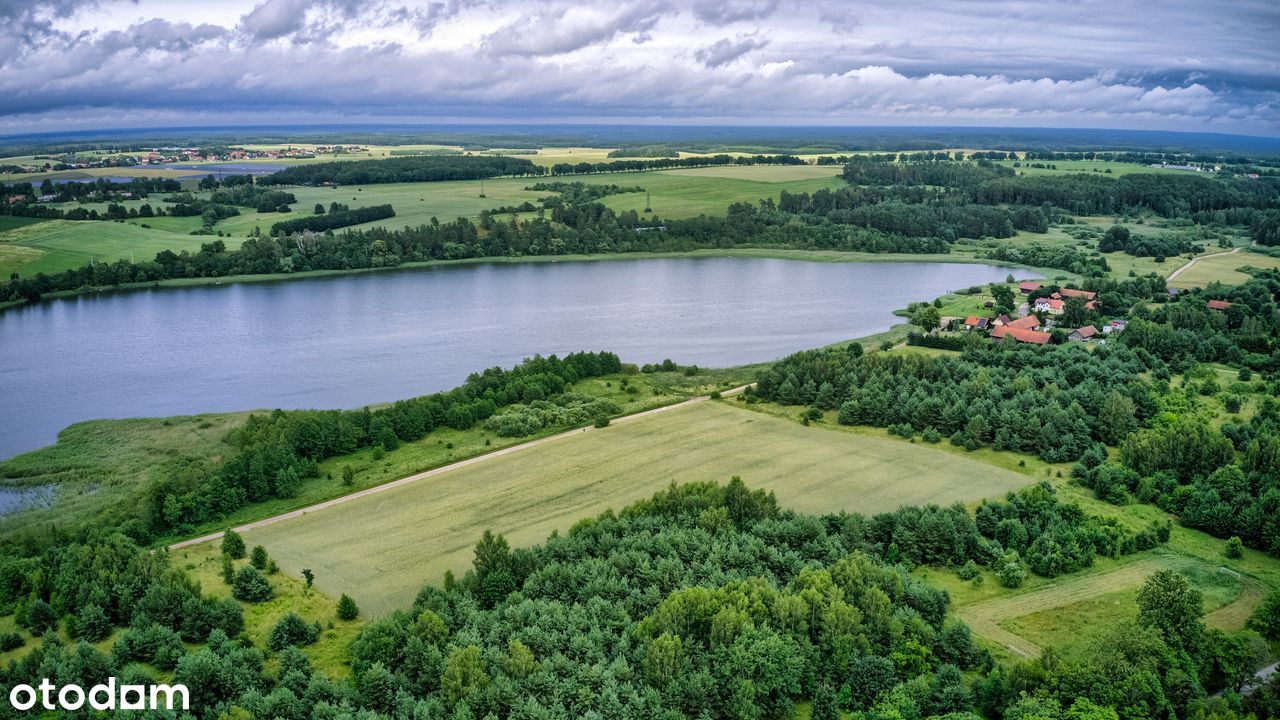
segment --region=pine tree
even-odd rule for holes
[[[348,595],[342,593],[337,608],[337,617],[342,620],[347,621],[356,619],[359,615],[359,609],[355,601]]]

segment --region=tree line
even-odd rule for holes
[[[492,418],[500,410],[548,400],[560,401],[567,388],[577,380],[620,372],[621,364],[614,353],[572,353],[563,358],[534,356],[509,370],[494,367],[470,376],[464,384],[452,390],[404,400],[377,409],[276,411],[252,416],[228,438],[237,452],[208,467],[182,469],[152,486],[140,517],[131,518],[123,526],[130,535],[141,542],[215,520],[246,505],[270,499],[296,497],[305,481],[318,477],[318,462],[369,447],[392,450],[404,443],[421,440],[437,428],[466,429]],[[614,408],[595,406],[588,415],[591,419]],[[578,423],[583,420],[574,415],[559,418]],[[575,397],[563,401],[566,406],[581,399]]]
[[[545,169],[527,159],[496,155],[466,155],[462,156],[414,156],[380,159],[327,162],[294,166],[258,178],[256,183],[266,185],[352,185],[463,180],[473,180],[503,176],[535,176],[545,174]]]

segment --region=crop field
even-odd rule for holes
[[[1054,161],[1038,160],[1020,160],[1021,166],[1013,169],[1028,175],[1048,175],[1074,173],[1103,173],[1115,176],[1138,173],[1155,174],[1197,174],[1189,171],[1166,168],[1154,168],[1146,164],[1093,160],[1058,160]],[[1057,169],[1029,167],[1029,163],[1052,165]],[[1001,165],[1013,168],[1014,161],[995,161]]]
[[[104,262],[130,258],[149,260],[162,250],[198,250],[201,243],[210,242],[209,236],[196,236],[126,223],[102,221],[76,221],[52,220],[15,229],[0,235],[0,274],[7,278],[12,271],[28,276],[41,272],[52,273],[79,267],[92,261]],[[240,243],[228,241],[228,246],[235,247]]]
[[[1280,268],[1280,258],[1242,251],[1233,253],[1221,253],[1212,257],[1202,258],[1170,282],[1171,286],[1181,288],[1202,287],[1214,282],[1220,282],[1226,284],[1239,284],[1247,281],[1251,277],[1239,269],[1247,266],[1269,269]]]
[[[705,402],[551,442],[246,532],[246,542],[264,545],[287,572],[296,574],[305,566],[316,573],[318,587],[333,597],[345,591],[376,615],[407,604],[423,583],[438,583],[447,569],[461,575],[470,565],[473,546],[485,528],[504,533],[515,546],[541,542],[554,530],[565,531],[577,520],[642,499],[673,482],[722,481],[739,474],[749,485],[776,491],[783,505],[811,514],[845,510],[871,513],[893,509],[903,504],[970,502],[1028,484],[1030,477],[929,448],[829,431],[713,402]]]

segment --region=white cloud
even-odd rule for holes
[[[852,19],[848,3],[767,1],[571,2],[567,0],[436,0],[276,0],[185,5],[179,22],[157,12],[157,1],[95,4],[68,0],[36,11],[0,1],[0,15],[12,29],[0,42],[0,128],[47,129],[81,123],[83,118],[278,117],[512,118],[525,120],[647,118],[780,122],[1049,124],[1229,130],[1280,135],[1280,54],[1275,45],[1276,12],[1266,3],[1243,0],[1229,13],[1211,11],[1192,0],[1169,0],[1158,17],[1120,0],[1082,0],[1070,6],[1021,0],[963,0],[920,8],[886,0],[860,2]],[[738,23],[731,37],[714,28]]]

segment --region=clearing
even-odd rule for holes
[[[485,528],[501,532],[516,546],[541,542],[554,530],[564,531],[580,519],[648,497],[671,482],[722,481],[739,474],[750,486],[774,490],[785,507],[816,514],[846,510],[870,513],[891,510],[903,504],[970,502],[1028,484],[1028,476],[916,445],[827,431],[713,402],[702,402],[472,465],[244,533],[249,544],[264,544],[285,570],[296,575],[304,566],[315,570],[317,587],[331,596],[349,593],[373,616],[407,605],[424,582],[439,582],[446,569],[461,574],[470,566],[474,545]]]
[[[1249,265],[1256,268],[1275,269],[1280,268],[1280,258],[1244,251],[1234,251],[1199,258],[1170,280],[1169,286],[1180,288],[1202,287],[1214,282],[1229,284],[1240,284],[1249,280],[1251,276],[1239,270]]]

